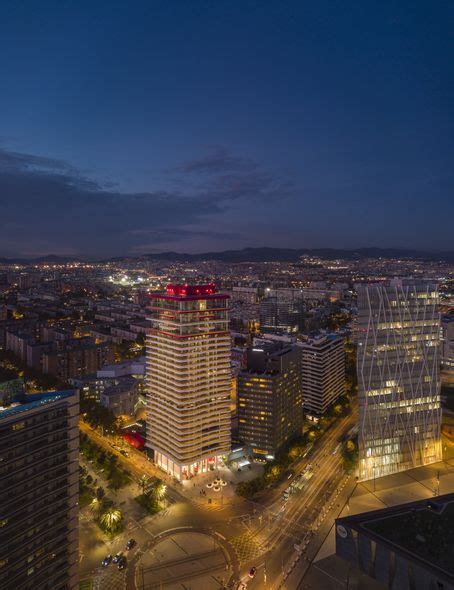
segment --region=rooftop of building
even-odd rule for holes
[[[428,278],[400,277],[396,277],[391,279],[387,279],[383,281],[375,281],[360,283],[356,283],[355,286],[356,290],[361,289],[365,289],[373,287],[392,288],[414,287],[416,289],[422,288],[424,291],[428,288],[435,288],[438,284],[436,280]]]
[[[240,373],[255,376],[276,376],[280,374],[280,367],[274,362],[290,353],[296,351],[296,346],[287,343],[276,341],[272,341],[268,340],[255,345],[247,349],[247,368],[243,369]]]
[[[421,500],[410,503],[337,519],[336,523],[345,525],[367,536],[373,540],[388,546],[392,550],[410,560],[423,564],[426,568],[435,570],[436,575],[454,581],[454,492],[427,500]]]
[[[0,405],[0,420],[16,415],[29,410],[43,406],[50,403],[56,402],[74,395],[74,390],[65,390],[63,391],[57,391],[31,394],[23,393],[17,395],[6,405]]]
[[[327,334],[319,334],[311,336],[306,339],[302,341],[301,345],[303,346],[307,345],[316,348],[322,348],[327,345],[331,344],[334,342],[340,342],[343,338],[338,334],[331,333]]]
[[[195,285],[183,284],[168,284],[165,293],[152,293],[148,296],[152,299],[165,299],[178,300],[182,299],[189,300],[193,300],[210,298],[219,299],[229,299],[230,296],[225,294],[219,294],[214,283],[209,283],[207,284],[199,284]]]
[[[116,379],[114,384],[107,387],[104,390],[101,394],[103,396],[113,397],[121,394],[128,393],[135,390],[136,386],[138,382],[134,377],[130,376],[123,376]]]

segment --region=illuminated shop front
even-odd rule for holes
[[[187,480],[199,474],[208,472],[216,469],[223,464],[223,460],[221,456],[208,457],[188,465],[179,465],[163,454],[159,452],[155,452],[155,463],[167,473],[181,481]]]

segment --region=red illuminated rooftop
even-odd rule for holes
[[[168,284],[165,293],[150,293],[149,296],[150,300],[171,300],[175,301],[184,299],[185,301],[207,299],[217,299],[215,300],[229,299],[229,295],[218,293],[214,283],[209,283],[207,284],[199,285],[177,284]]]
[[[203,285],[173,284],[167,285],[166,292],[167,295],[180,296],[188,296],[207,295],[211,295],[216,293],[216,288],[214,283],[211,283]]]

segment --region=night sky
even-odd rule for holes
[[[306,247],[343,247],[379,246],[443,250],[454,249],[454,5],[452,1],[250,1],[242,0],[218,1],[41,1],[4,0],[0,4],[0,256],[80,255],[103,256],[176,250],[190,252],[259,246]]]

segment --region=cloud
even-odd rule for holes
[[[294,194],[294,189],[289,181],[267,171],[251,158],[238,156],[223,147],[216,147],[200,158],[187,161],[174,169],[186,180],[188,176],[193,184],[196,177],[194,186],[201,194],[205,194],[206,198],[210,195],[218,201],[231,201],[243,199],[263,201],[278,198],[285,198]]]
[[[140,236],[145,242],[134,246],[131,250],[132,253],[142,254],[156,251],[157,247],[169,249],[187,248],[188,243],[199,240],[203,240],[204,244],[216,243],[217,242],[227,243],[232,240],[242,237],[241,234],[234,232],[222,232],[218,231],[189,229],[180,227],[166,227],[161,229],[149,230],[133,230],[129,232],[135,236]],[[188,251],[192,251],[191,246]]]
[[[103,184],[88,177],[64,161],[50,158],[0,149],[0,196],[2,220],[2,230],[0,234],[0,255],[14,256],[29,255],[34,249],[41,254],[70,252],[77,254],[103,256],[142,251],[157,244],[178,243],[182,246],[219,239],[223,242],[241,237],[237,233],[216,231],[216,223],[234,202],[270,199],[283,194],[281,182],[265,172],[250,159],[238,157],[224,149],[219,148],[202,158],[184,163],[177,168],[183,180],[181,190],[163,190],[137,193],[119,192],[114,185]],[[185,176],[191,176],[193,182],[184,183]],[[204,231],[209,218],[210,230]]]
[[[205,156],[195,159],[189,160],[176,167],[176,170],[185,173],[204,173],[208,174],[229,172],[234,171],[236,172],[241,171],[249,172],[258,168],[258,164],[249,158],[235,156],[232,152],[223,147],[218,146],[210,150]]]

